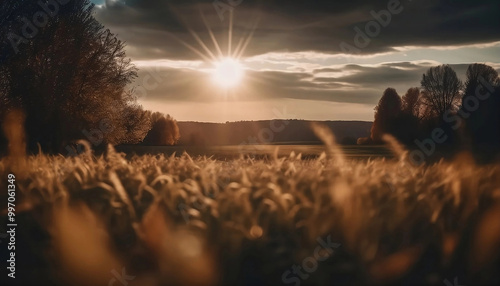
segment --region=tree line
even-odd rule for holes
[[[498,73],[494,68],[485,64],[474,63],[467,68],[465,82],[461,81],[454,70],[448,64],[429,68],[423,75],[419,87],[412,87],[401,97],[394,88],[386,88],[375,109],[375,118],[371,130],[370,138],[358,138],[358,144],[383,144],[383,134],[390,134],[403,143],[410,146],[422,146],[424,140],[431,138],[439,131],[441,139],[433,143],[440,148],[450,151],[471,150],[480,160],[487,160],[500,152],[500,81]]]
[[[6,115],[15,110],[21,110],[24,115],[24,126],[28,150],[36,151],[40,148],[47,153],[63,153],[68,145],[80,139],[88,140],[92,139],[104,146],[108,144],[139,144],[146,138],[149,144],[174,144],[178,139],[179,134],[175,120],[169,116],[146,111],[138,103],[132,85],[137,76],[137,69],[126,56],[124,43],[95,19],[93,15],[94,5],[88,0],[57,1],[49,0],[32,1],[28,0],[0,1],[0,120],[5,121]],[[8,145],[5,133],[0,132],[0,147]]]

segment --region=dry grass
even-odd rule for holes
[[[28,282],[38,281],[62,285],[107,285],[115,277],[111,271],[135,276],[127,285],[146,285],[282,284],[282,273],[314,252],[317,238],[330,236],[342,246],[310,276],[302,285],[369,284],[444,285],[443,279],[451,281],[458,275],[460,284],[496,283],[500,281],[497,271],[500,245],[500,165],[478,166],[464,156],[452,161],[417,167],[406,164],[404,160],[387,160],[351,161],[331,155],[339,152],[327,152],[316,160],[302,160],[300,154],[266,160],[245,158],[229,161],[218,161],[203,157],[191,158],[187,153],[180,156],[140,156],[127,160],[110,147],[106,155],[96,157],[89,153],[72,158],[42,155],[27,157],[27,167],[18,174],[16,214],[18,225],[18,247],[24,249],[18,263],[19,272],[30,270],[31,276],[20,277]],[[5,182],[12,162],[6,157],[0,161],[0,177]],[[335,148],[334,138],[327,138],[328,149]],[[6,217],[6,209],[2,206],[2,217]],[[315,128],[320,135],[324,130]]]

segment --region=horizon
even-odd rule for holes
[[[179,121],[221,122],[262,119],[269,120],[276,117],[275,110],[287,110],[291,118],[303,118],[307,120],[350,120],[373,121],[373,109],[386,87],[394,87],[401,96],[411,87],[419,87],[422,74],[431,66],[449,64],[463,81],[468,65],[476,62],[488,64],[500,72],[500,33],[497,28],[498,3],[494,1],[473,2],[469,1],[399,1],[395,0],[373,1],[352,1],[348,3],[333,3],[318,0],[314,5],[288,0],[284,6],[278,1],[269,2],[241,0],[230,6],[223,1],[184,1],[180,4],[157,1],[92,1],[96,5],[96,18],[127,44],[125,51],[139,69],[139,78],[131,85],[140,91],[139,102],[147,109],[170,114]],[[302,17],[294,16],[299,9]]]
[[[271,119],[262,119],[248,120],[232,121],[220,122],[198,121],[183,121],[175,120],[179,123],[200,123],[221,124],[229,124],[233,123],[250,122],[274,121],[298,121],[319,122],[356,122],[373,123],[373,120],[369,121],[361,120],[319,120],[297,119],[275,118]]]

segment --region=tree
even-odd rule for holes
[[[373,142],[381,142],[383,134],[388,133],[392,134],[396,134],[397,130],[396,125],[396,120],[399,116],[401,112],[402,108],[402,102],[400,97],[397,92],[394,88],[387,88],[384,93],[375,109],[375,119],[371,131],[371,138]]]
[[[124,118],[123,132],[129,135],[121,141],[124,144],[136,144],[141,143],[151,129],[152,127],[151,119],[149,111],[144,111],[142,106],[136,105],[128,105],[124,110],[123,118]]]
[[[483,64],[475,64],[471,64],[468,68],[466,73],[466,77],[464,99],[468,95],[474,96],[478,87],[483,85],[483,81],[484,82],[491,84],[489,85],[496,86],[500,85],[500,81],[498,73],[493,67]]]
[[[455,71],[448,65],[443,65],[435,67],[431,67],[423,76],[421,83],[423,90],[423,96],[424,102],[429,108],[425,116],[430,117],[437,117],[441,118],[447,110],[454,110],[456,109],[462,88],[462,83],[458,78]]]
[[[143,144],[146,145],[156,146],[167,145],[173,145],[177,143],[180,138],[180,134],[178,126],[176,121],[169,115],[165,115],[159,112],[152,113],[148,112],[152,125],[152,127],[144,139]]]
[[[93,5],[88,0],[54,1],[47,0],[35,1],[1,1],[0,6],[0,52],[0,99],[2,112],[17,106],[21,107],[26,114],[25,130],[29,139],[28,146],[34,150],[39,142],[44,151],[60,152],[66,142],[78,139],[86,139],[85,133],[97,128],[105,120],[113,127],[103,133],[102,142],[114,144],[130,141],[141,141],[142,132],[127,133],[134,126],[123,126],[127,120],[125,115],[136,102],[128,86],[137,76],[136,69],[125,55],[123,42],[119,40],[93,17]],[[33,16],[40,15],[40,11],[45,11],[46,18]],[[144,120],[134,120],[135,124],[144,124]]]
[[[471,146],[478,159],[483,160],[493,158],[492,154],[499,151],[500,147],[500,80],[497,71],[492,67],[482,64],[473,64],[468,67],[466,75],[465,93],[462,99],[461,113],[466,120],[465,129],[465,134],[467,141]],[[483,100],[478,100],[479,96]],[[485,97],[482,95],[490,95]]]
[[[410,88],[402,98],[402,111],[407,114],[413,116],[418,119],[420,119],[421,112],[422,110],[422,106],[421,93],[419,88],[417,87],[412,87],[414,88]]]

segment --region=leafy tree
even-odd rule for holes
[[[127,86],[137,77],[136,69],[126,57],[123,42],[119,40],[93,17],[93,5],[87,0],[55,1],[48,0],[34,1],[1,1],[0,6],[1,27],[0,32],[0,100],[2,113],[16,106],[21,107],[26,114],[25,128],[28,138],[28,146],[34,150],[39,142],[44,151],[60,152],[67,142],[78,139],[85,139],[85,132],[97,128],[104,119],[113,127],[103,133],[102,142],[114,144],[140,141],[143,132],[127,132],[134,129],[134,124],[144,124],[145,120],[133,120],[131,124],[125,116],[136,102]],[[40,11],[45,11],[46,18],[37,16]]]
[[[402,111],[407,114],[411,115],[419,119],[422,111],[422,102],[420,89],[416,87],[412,87],[414,88],[410,88],[402,98]]]
[[[400,115],[397,119],[396,125],[397,133],[393,134],[402,142],[408,144],[413,144],[413,141],[418,138],[420,129],[420,124],[422,120],[422,115],[425,109],[422,103],[422,99],[420,89],[416,87],[412,87],[414,88],[410,88],[402,98],[402,111]]]
[[[448,65],[443,65],[435,67],[431,67],[423,76],[421,83],[423,90],[423,96],[424,102],[428,107],[426,117],[437,117],[441,118],[447,110],[455,110],[458,104],[463,84],[458,78],[455,71]]]
[[[180,134],[178,126],[176,121],[169,115],[165,115],[159,112],[152,113],[148,112],[151,119],[152,127],[144,139],[143,144],[146,145],[156,146],[169,145],[173,145],[177,143],[180,138]]]
[[[482,87],[484,82],[488,83],[493,86],[497,86],[500,85],[500,81],[498,73],[493,67],[483,64],[479,64],[471,64],[468,68],[466,74],[465,90],[464,97],[468,95],[475,96],[477,87]]]
[[[395,123],[401,112],[402,108],[402,102],[400,97],[397,92],[394,88],[387,88],[384,93],[375,109],[375,119],[371,131],[371,137],[372,141],[377,142],[381,142],[383,134],[387,133],[394,134],[397,132]]]
[[[136,105],[130,105],[125,107],[123,114],[124,121],[123,128],[124,128],[123,132],[129,135],[121,141],[124,144],[136,144],[141,143],[151,129],[152,127],[150,113],[149,111],[144,111],[142,106]]]

